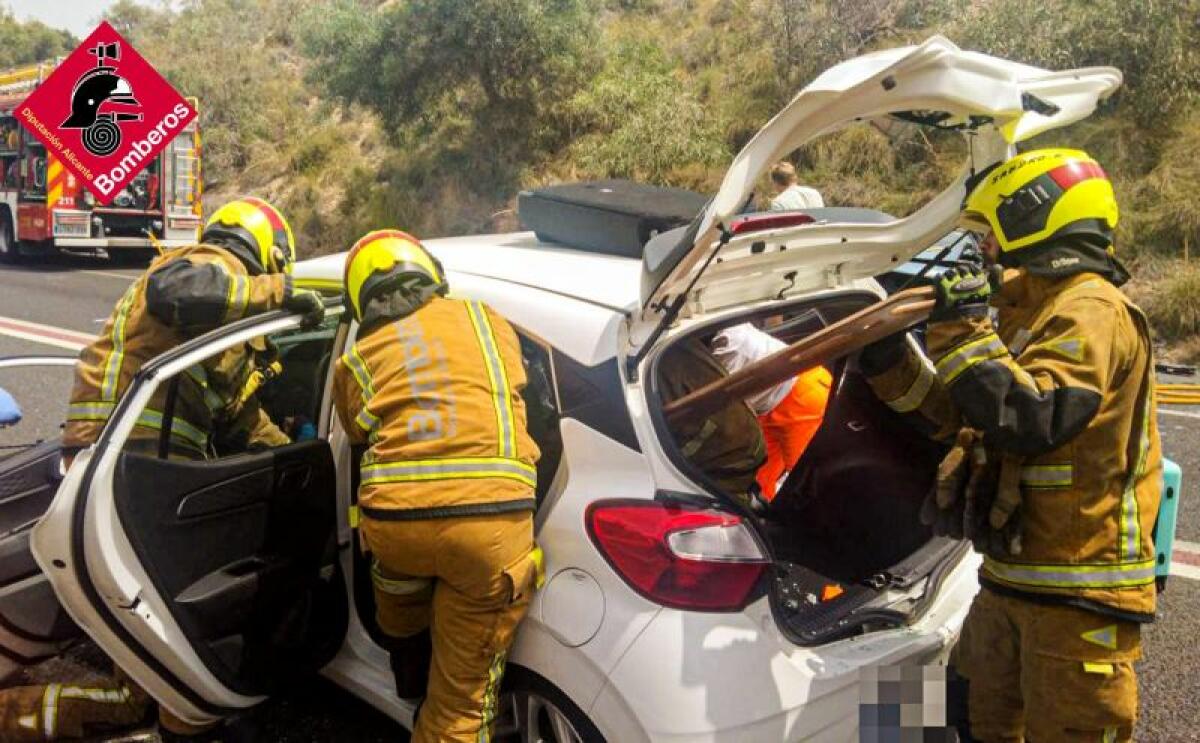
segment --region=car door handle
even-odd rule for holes
[[[312,477],[312,467],[307,464],[285,465],[276,478],[276,492],[300,491],[308,486]]]

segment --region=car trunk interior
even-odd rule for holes
[[[751,516],[775,563],[765,585],[781,630],[798,644],[816,644],[859,632],[901,623],[916,604],[903,596],[961,551],[960,543],[933,536],[931,529],[920,522],[919,511],[944,450],[904,418],[879,401],[852,359],[840,358],[826,363],[833,380],[822,423],[764,513]],[[772,315],[740,319],[769,327],[772,334],[790,344],[874,301],[872,296],[858,293],[773,311]],[[700,483],[731,501],[739,500],[717,487],[701,466],[684,456],[681,441],[665,448]],[[698,337],[708,346],[715,332],[736,322],[707,327],[674,342]],[[670,387],[656,377],[654,396]]]
[[[929,575],[946,557],[958,550],[958,542],[934,537],[930,528],[919,521],[919,509],[932,483],[943,449],[877,400],[860,372],[849,363],[836,363],[835,382],[823,422],[759,524],[776,563],[770,588],[777,617],[793,639],[806,644],[828,641],[832,637],[851,633],[866,625],[886,625],[903,619],[901,614],[878,613],[890,590],[904,591]]]

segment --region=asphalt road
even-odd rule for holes
[[[80,338],[98,331],[117,300],[140,270],[85,258],[70,258],[29,266],[0,266],[0,355],[71,355]],[[1145,657],[1139,667],[1142,705],[1137,741],[1200,741],[1200,604],[1200,567],[1189,576],[1175,575],[1159,600],[1159,620],[1145,629]],[[403,730],[362,702],[322,680],[313,680],[258,708],[254,716],[263,740],[292,742],[311,741],[406,741]],[[14,371],[0,369],[0,386],[19,396],[26,420],[15,428],[0,430],[0,446],[24,443],[56,434],[54,422],[62,419],[70,377],[69,367]],[[1200,540],[1200,406],[1162,408],[1158,420],[1165,454],[1183,467],[1184,479],[1177,537],[1192,544],[1184,546],[1196,554]],[[27,681],[101,672],[106,661],[94,648],[83,645],[65,657],[26,671]],[[58,345],[48,343],[45,329],[25,325],[31,322],[56,329]],[[1164,381],[1200,381],[1196,378]]]

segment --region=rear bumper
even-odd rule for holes
[[[704,614],[663,610],[637,639],[614,670],[588,714],[609,740],[687,742],[745,740],[847,741],[857,739],[862,690],[859,683],[864,669],[885,666],[916,666],[945,664],[978,587],[976,576],[978,558],[972,555],[960,562],[943,581],[937,598],[924,615],[910,626],[876,632],[808,649],[791,644],[779,633],[766,598],[737,614]]]
[[[54,239],[54,246],[65,249],[92,249],[153,248],[154,244],[149,239],[141,237],[70,238],[59,237]],[[157,244],[164,248],[176,248],[196,243],[194,239],[157,239]]]

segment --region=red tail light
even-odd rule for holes
[[[734,235],[797,226],[814,222],[814,218],[806,214],[793,213],[785,214],[762,214],[746,216],[732,220],[729,226],[729,232]]]
[[[586,518],[589,533],[597,547],[620,576],[646,598],[668,607],[707,611],[737,611],[744,607],[769,561],[750,529],[739,516],[719,511],[644,501],[598,501],[589,508]]]

